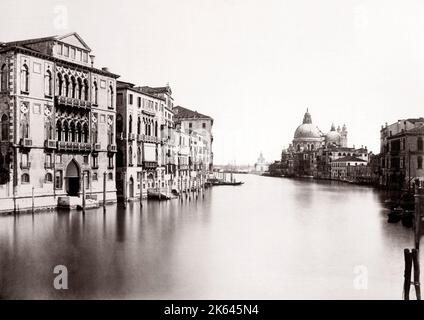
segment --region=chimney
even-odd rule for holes
[[[95,55],[90,54],[92,55],[88,56],[90,57],[91,65],[92,68],[94,65],[94,63]]]

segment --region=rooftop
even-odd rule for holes
[[[193,111],[189,109],[185,108],[181,106],[178,106],[174,107],[174,119],[178,120],[181,119],[206,119],[213,120],[211,117],[200,113],[196,111]]]
[[[342,158],[339,158],[339,159],[332,161],[335,162],[366,162],[366,161],[361,159],[354,156],[346,156]]]

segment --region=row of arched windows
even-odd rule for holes
[[[133,165],[133,150],[132,146],[129,146],[128,153],[128,163],[129,165]],[[137,164],[140,165],[142,164],[142,151],[141,147],[138,147],[137,150]]]
[[[56,137],[58,141],[73,142],[79,142],[88,143],[89,139],[89,129],[87,123],[83,123],[71,121],[63,121],[63,124],[59,119],[56,124]]]
[[[149,136],[153,136],[158,137],[158,122],[156,121],[153,122],[149,121],[145,121],[144,128],[144,134],[148,135]],[[141,117],[138,117],[137,122],[137,134],[142,134],[142,122]],[[132,132],[133,123],[133,119],[132,115],[129,115],[128,133],[131,134]],[[118,115],[118,132],[122,132],[123,128],[122,127],[122,116]]]
[[[57,77],[57,88],[59,96],[64,96],[69,98],[73,98],[88,101],[89,99],[89,87],[87,79],[82,80],[81,78],[72,76],[70,77],[67,75],[62,76],[62,74],[58,72]]]
[[[3,64],[0,69],[0,92],[2,92],[7,91],[8,83],[8,75],[7,77],[8,70],[6,64]]]

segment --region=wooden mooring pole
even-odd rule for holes
[[[411,249],[404,249],[405,271],[404,269],[404,300],[409,300],[409,296],[411,281],[412,261],[412,256],[410,250]]]

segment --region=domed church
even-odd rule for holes
[[[338,127],[336,131],[334,124],[332,124],[330,131],[326,134],[322,133],[320,129],[312,123],[312,119],[311,115],[307,109],[303,119],[303,123],[299,126],[297,128],[294,134],[294,137],[292,145],[292,150],[296,152],[316,151],[323,147],[347,147],[347,130],[345,125],[343,125],[343,128]]]
[[[312,118],[310,114],[307,109],[303,119],[303,123],[297,128],[294,134],[293,145],[294,150],[297,152],[309,151],[313,151],[318,149],[322,146],[324,141],[324,137],[323,133],[319,129],[319,128],[312,123]]]

